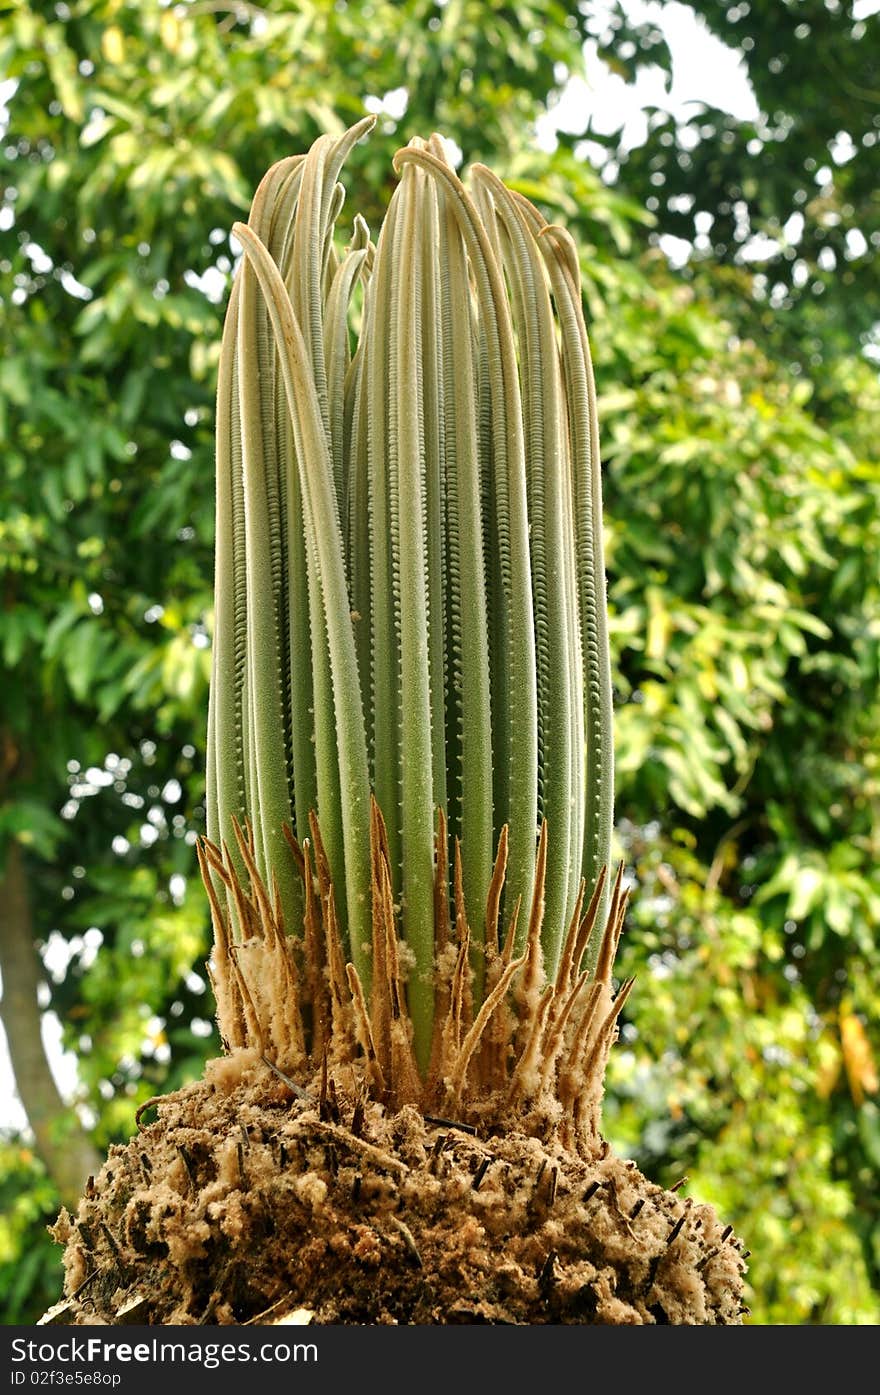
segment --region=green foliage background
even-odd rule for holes
[[[36,936],[55,947],[47,987],[80,1065],[83,1116],[99,1148],[130,1135],[138,1102],[197,1074],[215,1042],[203,968],[209,926],[192,844],[204,825],[203,778],[212,578],[214,374],[231,261],[227,232],[271,162],[360,117],[365,100],[406,88],[405,115],[387,115],[349,162],[349,202],[376,228],[392,185],[391,153],[411,136],[437,128],[567,224],[580,244],[600,397],[616,692],[618,845],[637,886],[619,971],[638,976],[610,1077],[605,1125],[616,1145],[667,1186],[686,1172],[692,1194],[715,1203],[749,1244],[751,1322],[835,1324],[880,1322],[880,1129],[878,1053],[880,518],[877,369],[861,350],[880,320],[876,281],[877,203],[865,171],[878,119],[865,112],[878,54],[876,20],[859,27],[849,3],[695,5],[727,42],[742,44],[766,118],[752,127],[705,112],[696,144],[657,114],[646,145],[626,156],[616,183],[605,183],[566,136],[551,156],[536,149],[532,127],[568,73],[581,73],[585,38],[625,77],[646,61],[670,64],[659,33],[611,4],[386,3],[382,0],[159,4],[96,0],[35,6],[17,1],[0,16],[0,78],[15,79],[2,147],[0,434],[3,698],[0,713],[0,839],[25,845]],[[30,1322],[60,1289],[58,1254],[43,1231],[59,1200],[26,1136],[0,1140],[0,1317]],[[690,236],[700,209],[718,219],[684,271],[672,271],[656,243],[662,230]],[[736,253],[742,228],[775,235],[779,247],[756,272]],[[781,231],[790,204],[806,214],[799,247]],[[817,98],[829,60],[839,73],[832,110]],[[828,153],[840,130],[851,134],[856,154],[838,164]],[[775,50],[787,57],[767,86]]]

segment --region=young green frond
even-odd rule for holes
[[[376,933],[377,896],[395,906],[405,945],[400,958],[416,1065],[423,1077],[436,1050],[437,972],[453,914],[464,978],[448,980],[471,1004],[461,1021],[492,1022],[535,924],[525,982],[554,981],[564,951],[571,957],[586,884],[594,919],[605,925],[613,791],[611,696],[602,543],[601,482],[594,391],[575,250],[569,237],[486,169],[473,169],[470,193],[448,163],[440,137],[413,141],[394,158],[400,178],[375,245],[358,217],[347,250],[337,250],[335,224],[344,203],[339,177],[346,155],[373,123],[367,118],[338,140],[322,136],[307,154],[274,166],[258,189],[247,225],[234,227],[244,252],[227,313],[218,384],[216,617],[209,731],[208,800],[214,911],[244,940],[249,929],[232,889],[237,874],[278,890],[278,920],[293,934],[309,920],[313,863],[354,975],[353,1004],[371,1004],[371,974],[387,970],[386,937]],[[565,980],[596,967],[600,935],[585,938]],[[522,906],[505,958],[497,941]],[[446,905],[446,866],[455,867],[455,906]],[[235,836],[247,820],[251,845]],[[377,864],[377,816],[384,853]]]

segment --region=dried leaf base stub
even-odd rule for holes
[[[53,1231],[65,1248],[65,1305],[57,1320],[70,1323],[244,1324],[307,1309],[315,1323],[559,1323],[731,1325],[741,1323],[744,1261],[740,1243],[712,1210],[650,1183],[632,1162],[616,1158],[599,1131],[605,1065],[631,982],[613,992],[612,967],[626,905],[619,874],[605,926],[596,924],[601,882],[587,907],[581,890],[555,977],[545,980],[540,941],[547,834],[542,830],[532,911],[520,937],[516,909],[502,935],[498,919],[507,846],[503,835],[487,900],[485,946],[475,955],[465,914],[456,848],[450,915],[443,817],[437,832],[435,1022],[429,1068],[418,1071],[406,999],[407,964],[400,944],[382,818],[374,805],[372,817],[372,983],[366,988],[344,955],[317,824],[310,844],[291,844],[304,884],[303,936],[289,937],[279,919],[277,901],[258,876],[247,835],[237,828],[238,855],[250,874],[245,886],[228,848],[201,850],[216,934],[212,973],[228,1055],[207,1064],[204,1080],[154,1102],[159,1116],[124,1147],[115,1147],[73,1218],[63,1212]],[[595,976],[578,969],[593,934],[602,936]]]

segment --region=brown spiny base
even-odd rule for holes
[[[66,1295],[53,1320],[73,1324],[237,1324],[274,1322],[301,1308],[318,1324],[642,1324],[735,1325],[741,1323],[744,1261],[730,1227],[723,1229],[712,1209],[655,1186],[598,1138],[592,1157],[565,1147],[552,1127],[539,1137],[513,1112],[481,1126],[425,1117],[414,1104],[390,1110],[367,1095],[362,1069],[350,1068],[312,1078],[306,1091],[288,1084],[254,1051],[240,1051],[210,1064],[204,1080],[158,1102],[158,1117],[125,1147],[115,1147],[73,1219],[63,1212],[54,1233],[65,1248]]]
[[[475,947],[465,909],[458,846],[452,875],[454,926],[450,914],[445,821],[441,810],[435,847],[433,1006],[433,1031],[426,1073],[417,1064],[407,982],[412,966],[394,898],[385,824],[374,800],[371,821],[372,905],[371,983],[366,989],[353,963],[345,961],[332,882],[316,818],[312,820],[312,839],[301,846],[287,833],[305,893],[301,935],[287,935],[276,887],[271,894],[256,866],[251,833],[232,821],[245,874],[238,872],[229,849],[205,842],[198,848],[214,926],[214,952],[208,968],[217,1000],[219,1029],[227,1049],[254,1048],[284,1074],[301,1082],[319,1071],[361,1070],[368,1093],[391,1111],[411,1104],[427,1115],[441,1114],[488,1126],[515,1113],[531,1134],[554,1128],[564,1146],[590,1156],[597,1142],[606,1062],[633,980],[614,991],[613,966],[627,906],[620,868],[605,918],[598,918],[607,872],[601,872],[588,905],[583,882],[554,972],[547,976],[542,938],[547,850],[546,822],[539,841],[532,901],[519,954],[515,950],[520,907],[515,905],[502,943],[499,908],[506,870],[507,832],[503,829],[487,899],[482,942]],[[473,952],[484,971],[482,1001],[475,1001]],[[584,966],[590,946],[595,948],[592,973]]]

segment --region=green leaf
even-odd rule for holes
[[[790,894],[787,910],[787,917],[797,922],[805,919],[821,900],[825,884],[825,878],[819,869],[808,866],[800,866],[792,877]]]

